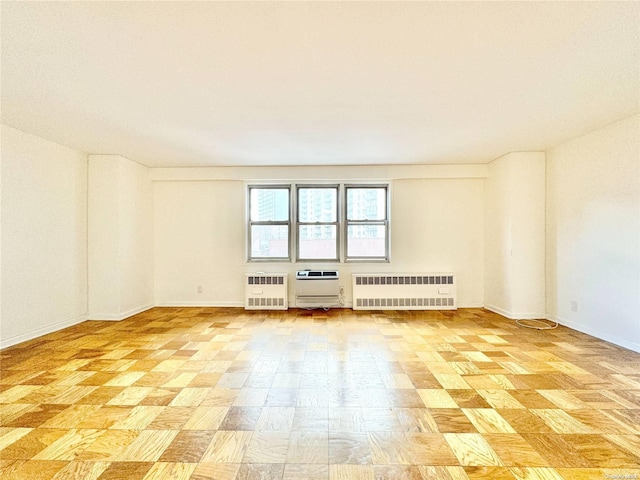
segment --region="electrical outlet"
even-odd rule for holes
[[[578,303],[575,301],[571,301],[571,311],[573,312],[577,312],[578,310]]]
[[[344,295],[344,286],[340,285],[342,286],[339,286],[339,293],[340,295]]]
[[[203,288],[200,284],[198,287],[197,285],[197,293],[203,293]]]

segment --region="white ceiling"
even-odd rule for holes
[[[485,163],[509,151],[541,150],[640,111],[640,2],[466,2],[383,2],[254,2],[2,2],[1,62],[2,123],[89,153],[116,153],[150,166],[427,164]]]

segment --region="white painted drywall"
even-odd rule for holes
[[[565,325],[640,352],[640,116],[636,115],[555,147],[547,152],[547,316]],[[572,301],[576,308],[572,310]]]
[[[87,167],[86,154],[25,133],[3,124],[1,128],[2,172],[2,242],[1,286],[2,290],[2,322],[0,326],[0,346],[5,347],[81,322],[87,318]]]
[[[149,177],[149,169],[118,155],[89,155],[89,318],[99,320],[120,320],[153,306],[153,200],[152,187]]]
[[[541,152],[513,152],[490,162],[485,187],[485,223],[484,227],[485,241],[485,282],[484,303],[486,307],[510,318],[545,318],[545,154]]]
[[[88,253],[89,273],[88,277],[89,291],[89,313],[91,319],[105,319],[119,316],[120,309],[119,270],[120,272],[119,255],[119,157],[111,155],[90,155],[88,161],[88,241],[90,247]]]
[[[154,211],[153,200],[153,187],[149,177],[149,168],[129,160],[123,157],[120,162],[119,202],[119,246],[120,282],[120,313],[124,318],[152,307],[154,303],[154,249],[153,226]]]
[[[478,178],[398,179],[392,183],[391,242],[391,263],[346,264],[334,263],[246,263],[245,237],[245,184],[242,180],[171,181],[166,178],[155,182],[155,279],[156,305],[227,305],[240,306],[244,304],[244,273],[260,271],[287,272],[291,281],[296,270],[307,268],[339,269],[345,289],[346,304],[351,305],[351,272],[455,272],[458,276],[458,298],[460,306],[482,306],[483,295],[483,177]],[[284,182],[305,177],[305,168],[290,168]],[[367,167],[360,167],[361,176],[367,176]],[[293,305],[293,289],[289,288],[290,301]],[[471,177],[477,175],[476,169],[470,169]],[[359,178],[342,178],[346,181],[354,181]],[[398,174],[390,168],[388,174]],[[198,286],[202,286],[202,293],[198,293]]]
[[[236,181],[214,182],[158,182],[154,184],[155,192],[155,279],[156,305],[228,305],[239,306],[244,304],[243,275],[245,270],[243,266],[244,262],[243,234],[244,214],[243,183]],[[202,286],[203,293],[197,293],[197,286]]]
[[[2,265],[2,163],[1,159],[4,154],[4,152],[0,150],[0,349],[1,347],[1,341],[2,335],[1,331],[2,321],[2,277],[1,273]],[[2,130],[0,130],[0,146],[2,142]]]

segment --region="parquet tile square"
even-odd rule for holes
[[[68,462],[59,461],[25,460],[27,461],[17,462],[10,467],[3,475],[3,480],[22,480],[26,479],[33,480],[48,480],[54,478],[55,475],[66,466]]]
[[[371,312],[349,310],[264,312],[219,308],[155,308],[120,322],[86,322],[0,351],[0,475],[1,479],[110,480],[199,480],[266,479],[289,480],[473,480],[477,479],[576,480],[603,478],[640,478],[640,355],[560,326],[552,331],[529,330],[486,310]]]
[[[477,432],[477,429],[461,409],[450,408],[448,409],[437,409],[429,410],[430,414],[437,426],[437,431],[444,433],[472,433]]]
[[[98,478],[98,480],[120,480],[124,479],[131,480],[142,480],[147,474],[154,464],[150,462],[140,462],[136,461],[124,462],[112,462],[109,465]]]

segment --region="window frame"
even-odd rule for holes
[[[363,183],[331,182],[324,183],[320,182],[300,183],[294,181],[279,183],[261,183],[257,182],[246,182],[245,199],[246,206],[245,211],[246,216],[245,231],[247,263],[285,263],[391,263],[391,182]],[[336,222],[300,222],[298,205],[299,189],[306,188],[336,188]],[[336,258],[324,259],[300,258],[299,237],[299,225],[330,225],[336,227]],[[347,200],[348,190],[354,188],[381,188],[385,190],[385,220],[349,220],[347,213]],[[287,191],[289,205],[287,221],[251,221],[251,193],[252,189],[282,189]],[[385,229],[385,255],[373,257],[348,256],[348,233],[350,225],[383,225]],[[288,227],[287,248],[287,257],[252,257],[252,227],[261,225],[270,226],[284,226]]]
[[[340,215],[341,209],[341,193],[340,184],[304,184],[295,184],[295,243],[296,247],[295,258],[295,262],[322,262],[339,263],[341,259],[340,251],[341,227],[342,220]],[[299,201],[301,189],[335,189],[336,195],[336,201],[335,222],[300,222],[300,216]],[[300,226],[336,226],[336,237],[335,241],[336,249],[336,256],[333,258],[300,258]]]
[[[345,184],[344,187],[344,251],[344,263],[390,263],[390,183],[366,184],[362,184]],[[348,217],[348,191],[351,189],[383,189],[385,193],[385,207],[384,211],[385,217],[381,220],[350,220]],[[349,227],[358,225],[367,226],[383,226],[385,230],[385,252],[383,256],[349,256]]]
[[[292,219],[293,209],[291,192],[292,188],[292,184],[251,184],[247,186],[247,233],[247,262],[290,262],[292,258],[291,252],[292,246]],[[251,193],[253,189],[260,190],[286,190],[288,199],[288,219],[285,221],[253,221],[251,217]],[[256,257],[252,256],[252,238],[253,226],[288,226],[287,247],[287,257]]]

